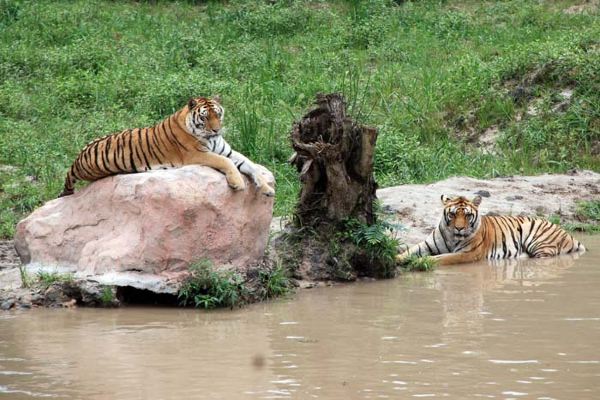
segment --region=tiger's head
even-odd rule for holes
[[[220,99],[217,95],[211,98],[199,97],[190,99],[187,105],[187,114],[185,120],[185,125],[189,133],[200,139],[209,139],[222,133],[222,123],[224,114],[224,110],[220,103]]]
[[[478,208],[482,200],[481,196],[476,196],[473,200],[469,200],[463,196],[451,198],[442,194],[441,199],[444,206],[442,220],[440,226],[445,228],[447,232],[457,239],[462,239],[470,236],[478,231],[480,224],[480,218]]]

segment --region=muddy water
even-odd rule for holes
[[[0,314],[0,399],[25,399],[36,397],[75,399],[257,399],[261,398],[330,399],[425,398],[600,399],[600,236],[582,239],[591,251],[578,258],[564,257],[541,261],[526,260],[492,265],[484,263],[448,268],[431,273],[411,274],[390,281],[370,282],[302,291],[290,299],[247,307],[243,310],[210,312],[157,308],[41,310]]]

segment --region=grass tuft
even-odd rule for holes
[[[214,270],[211,262],[207,260],[202,260],[190,266],[190,275],[183,283],[179,291],[178,296],[181,305],[192,305],[197,308],[201,308],[210,309],[220,307],[227,307],[231,308],[243,305],[246,301],[248,291],[244,284],[243,277],[238,273],[231,271],[224,271]]]
[[[436,260],[432,257],[427,256],[425,257],[420,257],[413,255],[403,261],[401,266],[402,270],[411,272],[416,271],[425,272],[432,271],[437,265]]]
[[[41,270],[37,272],[37,280],[43,288],[47,288],[55,283],[62,283],[73,282],[74,278],[73,274],[63,274],[56,272],[46,272]]]

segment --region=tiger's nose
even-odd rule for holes
[[[455,229],[459,232],[463,230],[465,228],[463,227],[455,227]]]

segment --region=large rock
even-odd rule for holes
[[[75,273],[75,277],[93,279],[103,284],[135,287],[161,293],[174,293],[191,263],[203,259],[210,259],[215,267],[225,266],[243,268],[259,262],[263,255],[268,238],[274,200],[259,194],[247,179],[247,190],[236,192],[228,187],[224,175],[208,167],[187,166],[183,168],[114,176],[92,183],[72,195],[48,202],[18,224],[15,239],[15,246],[23,263],[33,272],[40,270]],[[264,175],[273,184],[273,175],[263,168]]]

